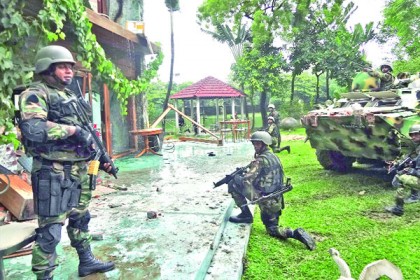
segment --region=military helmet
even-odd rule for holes
[[[275,121],[274,117],[270,116],[269,115],[268,120],[272,120],[274,122]]]
[[[391,70],[388,71],[392,72],[393,70],[393,68],[388,64],[383,64],[380,66],[381,72],[383,67],[387,67]]]
[[[271,145],[272,143],[272,138],[270,134],[268,132],[264,131],[255,131],[251,136],[251,142],[254,141],[261,141],[265,144],[267,145]]]
[[[74,65],[76,63],[74,60],[72,55],[69,50],[61,46],[55,45],[52,45],[41,48],[37,53],[35,59],[35,73],[39,74],[47,70],[52,64],[57,63],[70,63]]]
[[[410,135],[416,133],[420,133],[420,124],[414,124],[410,127],[409,134]]]
[[[269,108],[275,109],[275,105],[273,104],[269,104],[268,107]]]

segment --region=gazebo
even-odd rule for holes
[[[202,100],[215,99],[216,103],[215,107],[216,111],[216,124],[219,124],[219,99],[231,99],[231,107],[232,117],[235,118],[235,100],[239,100],[241,116],[244,116],[245,94],[239,90],[211,76],[208,76],[175,94],[169,97],[175,100],[175,108],[178,108],[177,100],[189,101],[191,110],[190,113],[191,118],[200,123],[201,117],[201,110],[200,108]],[[178,114],[175,114],[176,121],[176,125],[178,128]],[[194,118],[193,107],[197,108],[195,113],[196,118]],[[223,102],[223,112],[226,112],[225,107],[225,102]],[[180,111],[184,112],[185,107],[184,103]],[[223,114],[222,120],[225,121],[225,114]]]

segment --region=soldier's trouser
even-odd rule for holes
[[[86,162],[78,162],[73,165],[71,171],[72,178],[78,179],[81,185],[81,193],[79,202],[77,207],[56,216],[46,216],[38,215],[38,224],[37,235],[32,254],[32,269],[38,279],[44,279],[52,277],[53,271],[57,265],[56,260],[57,256],[56,251],[56,247],[61,239],[61,231],[66,219],[69,218],[69,223],[67,230],[72,246],[86,246],[90,243],[91,237],[88,231],[88,224],[90,217],[88,209],[92,194],[89,186],[88,177],[86,173]],[[64,172],[63,167],[60,163],[53,163],[53,171],[56,173]],[[34,159],[34,173],[41,169],[41,163]]]
[[[286,230],[279,226],[279,219],[282,213],[282,210],[284,207],[283,197],[281,195],[280,197],[267,200],[259,203],[259,207],[261,211],[261,219],[266,228],[266,231],[271,235],[279,233],[281,235],[275,236],[283,239],[287,238]]]
[[[239,207],[247,203],[246,199],[253,200],[257,198],[257,197],[253,188],[244,186],[243,184],[235,184],[233,181],[235,180],[231,180],[228,185],[228,193],[230,193],[235,202],[235,204]]]
[[[420,189],[420,179],[417,177],[412,175],[402,174],[400,175],[396,175],[393,180],[392,184],[396,187],[398,187],[395,198],[397,200],[402,200],[410,194],[411,190],[419,191]]]

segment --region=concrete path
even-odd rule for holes
[[[116,269],[107,273],[88,276],[83,279],[229,279],[240,279],[243,271],[242,261],[247,247],[250,230],[250,225],[239,225],[230,223],[226,220],[232,213],[237,214],[239,210],[234,205],[225,185],[213,190],[213,183],[239,167],[248,164],[253,155],[252,145],[248,142],[230,144],[220,147],[210,144],[177,142],[172,144],[165,143],[162,157],[154,155],[146,155],[139,158],[127,158],[116,162],[120,169],[119,179],[113,181],[116,187],[128,190],[107,193],[106,189],[99,189],[91,205],[92,219],[90,225],[91,232],[100,234],[104,239],[92,242],[93,251],[99,259],[112,260],[116,263]],[[80,279],[77,275],[77,256],[63,229],[63,239],[58,249],[60,266],[56,270],[56,279]],[[5,261],[6,279],[34,279],[30,270],[30,256],[9,259]],[[157,218],[147,218],[149,211],[157,213]],[[216,156],[208,156],[211,151]]]

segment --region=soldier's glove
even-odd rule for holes
[[[233,179],[234,183],[239,186],[243,184],[243,177],[238,174],[236,174]]]
[[[413,168],[408,168],[406,174],[408,175],[417,176],[417,170]]]
[[[78,143],[79,144],[84,147],[91,147],[93,143],[93,139],[92,134],[88,131],[84,129],[79,126],[76,126],[76,131],[74,135],[73,135],[76,140]]]

